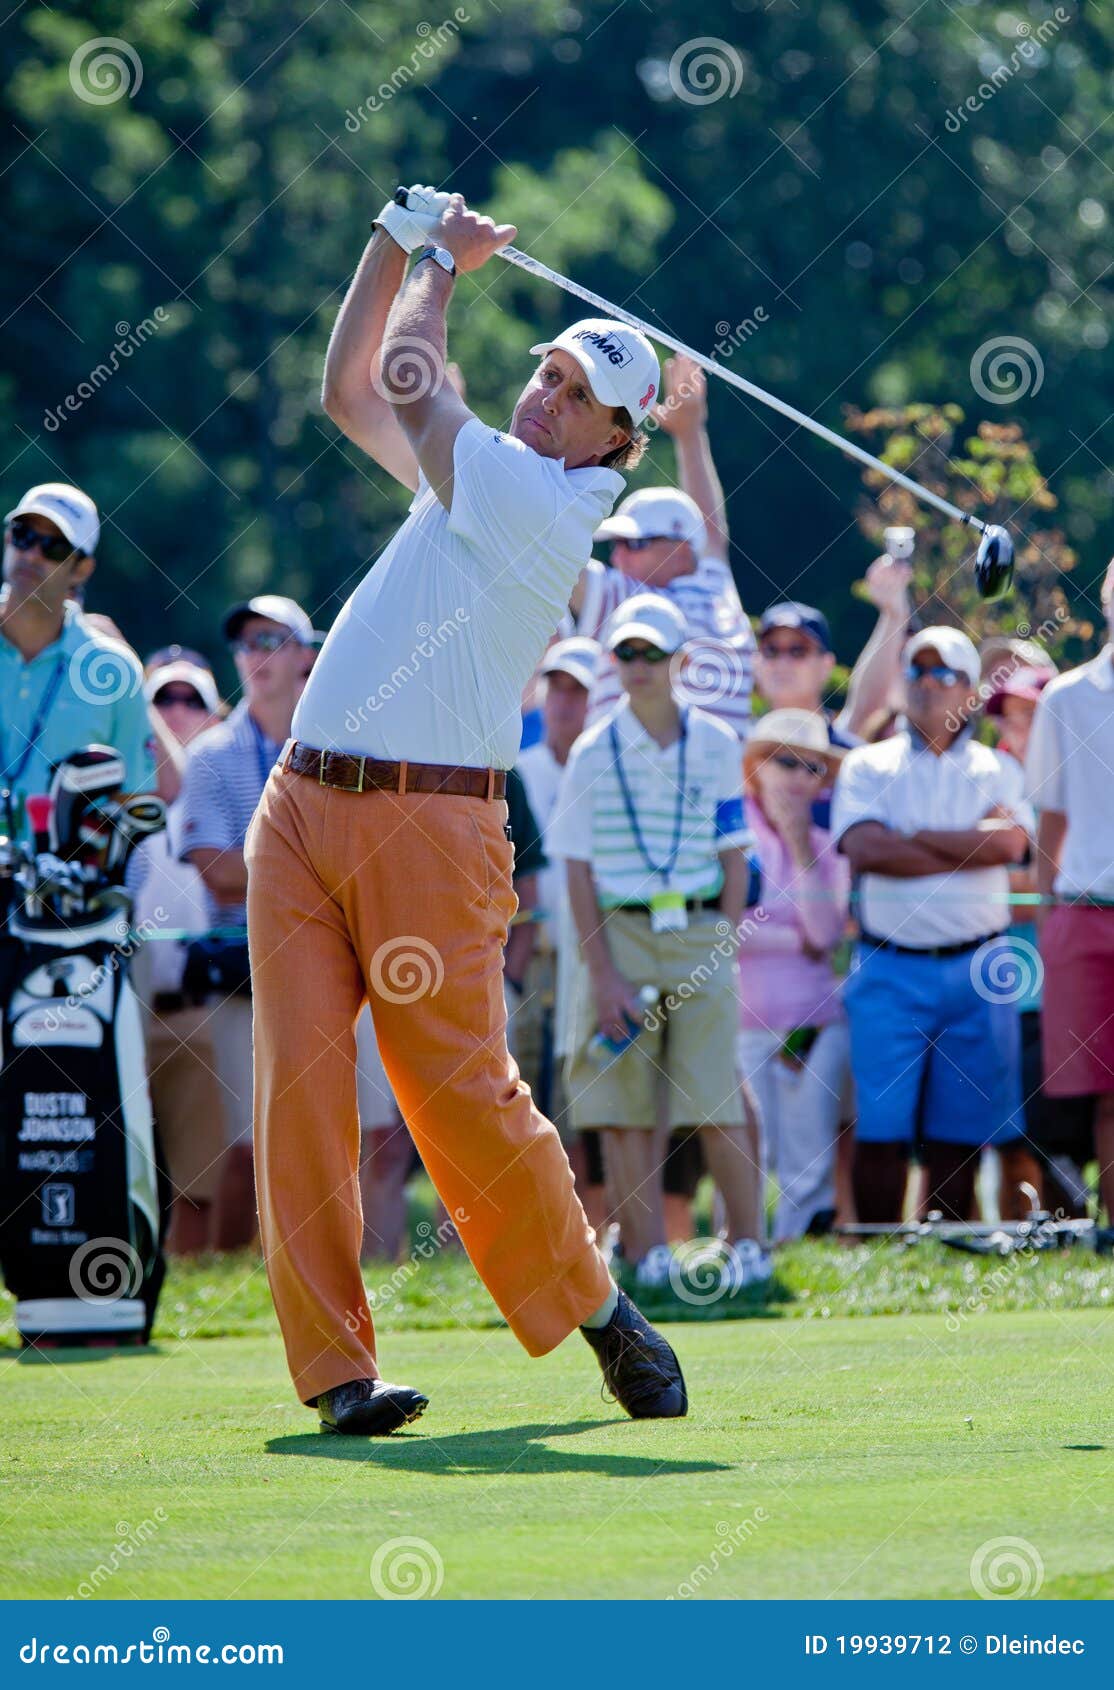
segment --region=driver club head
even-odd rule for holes
[[[975,561],[975,579],[978,592],[983,599],[995,599],[1008,591],[1013,581],[1014,549],[1012,540],[1007,530],[999,525],[988,525],[982,533]]]

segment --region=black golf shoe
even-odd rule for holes
[[[366,1380],[348,1382],[319,1395],[316,1400],[321,1429],[327,1432],[358,1436],[387,1435],[416,1420],[428,1405],[428,1398],[412,1388],[388,1383],[380,1379]]]
[[[667,1340],[650,1325],[621,1289],[616,1310],[607,1326],[597,1329],[581,1327],[582,1334],[596,1353],[604,1376],[605,1385],[620,1405],[633,1418],[683,1417],[687,1412],[688,1402],[685,1384],[677,1357]]]

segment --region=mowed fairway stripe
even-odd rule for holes
[[[378,1442],[326,1438],[292,1398],[277,1341],[242,1337],[159,1346],[158,1353],[53,1364],[5,1361],[0,1551],[5,1596],[373,1598],[372,1557],[390,1569],[393,1539],[418,1538],[441,1597],[973,1597],[971,1559],[989,1539],[1021,1538],[1037,1552],[1044,1596],[1114,1596],[1114,1318],[1103,1312],[983,1314],[952,1334],[941,1316],[672,1326],[691,1386],[692,1411],[687,1421],[634,1424],[600,1401],[594,1359],[575,1338],[543,1362],[530,1362],[505,1331],[391,1334],[383,1349],[386,1374],[427,1390],[432,1406],[413,1432]]]

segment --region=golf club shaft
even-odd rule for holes
[[[982,520],[951,503],[804,413],[662,330],[643,321],[592,291],[570,280],[514,246],[504,246],[496,256],[545,280],[595,306],[607,315],[623,322],[673,351],[691,359],[707,372],[718,377],[884,476],[891,482],[904,488],[920,501],[931,505],[953,519],[980,532],[987,526]]]

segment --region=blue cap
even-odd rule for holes
[[[770,606],[761,617],[758,633],[759,640],[769,630],[781,628],[797,630],[806,633],[824,652],[834,652],[828,621],[821,611],[814,607],[795,601],[788,601]]]

